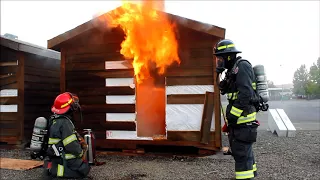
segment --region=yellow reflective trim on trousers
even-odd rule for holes
[[[244,111],[242,110],[237,108],[233,106],[232,107],[230,111],[230,113],[238,117],[240,117],[242,112]]]
[[[257,169],[256,164],[253,164],[253,171],[257,171]]]
[[[49,138],[48,144],[56,144],[62,140],[58,138]]]
[[[232,47],[236,46],[234,44],[230,44],[228,45],[220,46],[216,49],[220,50]]]
[[[67,137],[63,140],[63,145],[65,146],[74,141],[78,139],[77,138],[75,134],[73,134]]]
[[[253,89],[256,90],[256,83],[254,81],[252,84]]]
[[[237,123],[238,124],[246,123],[256,120],[256,112],[254,112],[252,113],[247,115],[246,117],[242,116],[238,118]]]
[[[63,177],[64,171],[64,166],[59,164],[58,163],[57,172],[57,176],[59,177]]]
[[[65,159],[67,160],[76,158],[76,156],[72,154],[65,154]]]
[[[244,171],[236,172],[236,179],[244,179],[253,178],[254,176],[253,170],[247,170],[249,171]]]
[[[236,100],[237,98],[238,92],[233,92],[235,93],[228,93],[227,96],[228,101],[229,100]],[[231,99],[231,98],[232,98],[233,99]]]

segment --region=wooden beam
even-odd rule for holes
[[[173,95],[167,95],[167,104],[203,104],[205,100],[205,94],[177,94]]]
[[[18,104],[19,101],[17,96],[13,96],[9,97],[0,97],[0,104],[3,105],[7,105]]]
[[[18,70],[17,74],[18,92],[18,99],[19,97],[18,104],[18,120],[20,124],[19,135],[19,140],[21,141],[23,140],[24,132],[24,94],[24,84],[25,78],[24,74],[25,62],[25,53],[21,52],[19,52],[18,55]]]
[[[204,144],[208,144],[211,136],[210,132],[212,120],[214,104],[214,93],[212,92],[206,92],[205,96],[205,100],[204,105],[202,117],[201,128],[200,132],[201,134],[200,142]]]
[[[2,78],[0,78],[0,85],[1,89],[3,89],[2,87],[7,85],[16,83],[17,81],[17,76],[15,73],[14,75],[10,75]]]
[[[218,77],[218,73],[216,71],[216,58],[214,55],[213,62],[214,60],[213,67],[213,72],[214,84],[218,84],[214,86],[214,92],[216,92],[214,95],[214,104],[215,104],[214,109],[215,115],[214,113],[215,125],[215,147],[217,148],[221,148],[222,144],[221,129],[221,109],[220,90],[218,85],[220,82],[220,77]]]
[[[194,141],[199,142],[199,140],[201,137],[201,133],[198,131],[167,131],[167,140],[176,141]],[[214,135],[214,132],[210,132],[210,136],[211,135],[209,140],[211,141],[215,140],[213,139]]]
[[[101,105],[81,105],[83,112],[89,113],[97,113],[101,112],[106,113],[134,113],[135,111],[135,105],[133,104],[105,104]]]
[[[118,69],[133,69],[133,67],[131,63],[127,60],[123,61],[106,61],[105,64],[105,69],[109,70]]]
[[[17,121],[18,117],[18,113],[16,112],[1,112],[0,115],[0,121]]]
[[[17,69],[17,65],[12,65],[14,66],[1,66],[0,69],[0,73],[1,75],[13,73],[16,73],[18,68]]]

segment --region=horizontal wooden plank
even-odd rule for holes
[[[127,60],[123,61],[109,61],[105,62],[105,69],[109,70],[120,69],[118,70],[123,69],[133,69],[132,63]]]
[[[26,97],[25,95],[24,104],[27,105],[52,105],[54,101],[55,97],[54,96],[48,97],[44,97],[38,98],[35,96],[28,96],[28,93]]]
[[[34,75],[31,75],[25,74],[25,77],[24,78],[26,82],[44,83],[45,84],[58,83],[56,84],[60,83],[60,79],[58,78],[46,77]]]
[[[167,139],[173,141],[200,141],[200,137],[201,137],[200,131],[167,131]],[[213,141],[214,139],[214,132],[210,132],[210,141]]]
[[[87,44],[83,46],[76,46],[66,49],[66,55],[68,56],[77,54],[91,54],[96,53],[109,53],[120,52],[121,47],[120,43],[121,45],[122,40],[120,39],[115,42],[116,43],[102,44],[95,44],[89,45]],[[85,39],[88,40],[88,38]]]
[[[17,61],[12,61],[8,62],[0,62],[0,67],[11,66],[17,66]]]
[[[190,49],[190,57],[193,58],[211,58],[213,61],[213,48],[209,47],[210,48],[194,48]]]
[[[111,70],[95,71],[77,72],[66,72],[66,79],[67,81],[74,80],[87,80],[92,77],[108,78],[133,78],[134,76],[134,70],[132,69],[128,70]]]
[[[84,112],[97,113],[99,112],[104,113],[134,113],[135,111],[135,105],[133,104],[105,104],[103,105],[82,105],[82,108]]]
[[[19,141],[19,137],[17,136],[0,136],[0,142],[6,142],[10,144],[17,144],[15,142]]]
[[[97,88],[87,88],[79,89],[73,88],[75,89],[68,88],[67,90],[72,92],[78,95],[82,100],[82,97],[91,96],[95,96],[118,95],[133,95],[135,94],[135,90],[129,87],[101,87]]]
[[[0,90],[9,89],[17,89],[18,88],[18,84],[17,83],[13,83],[11,84],[1,85],[0,88]],[[0,80],[1,82],[1,78]]]
[[[213,76],[213,68],[209,67],[205,67],[197,68],[198,67],[192,68],[170,68],[172,67],[168,68],[166,74],[165,72],[166,77],[173,77],[171,76],[180,77],[186,77],[207,76]]]
[[[16,128],[5,129],[5,128],[0,127],[0,136],[19,136],[20,132],[20,129]]]
[[[48,105],[29,105],[24,107],[24,112],[27,113],[31,113],[46,112],[51,112],[51,110],[52,104]]]
[[[33,54],[25,54],[25,62],[24,62],[26,67],[32,67],[42,69],[57,71],[60,71],[60,60],[54,59],[49,58]]]
[[[24,87],[27,90],[32,90],[30,91],[37,90],[52,92],[59,92],[60,90],[60,84],[56,82],[57,83],[49,83],[51,84],[45,83],[29,82],[25,82]]]
[[[136,129],[136,123],[134,122],[108,122],[104,121],[97,124],[93,123],[88,123],[77,126],[83,129],[88,128],[89,128],[93,130],[93,132],[97,131],[106,130],[120,130],[135,131]]]
[[[7,74],[11,74],[11,73],[15,74],[17,72],[18,66],[16,65],[12,66],[1,66],[0,69],[0,74],[2,75]]]
[[[92,105],[93,104],[106,104],[106,96],[104,95],[100,95],[84,96],[85,97],[80,96],[77,94],[79,96],[79,100],[80,104]]]
[[[0,54],[1,54],[0,62],[17,62],[17,51],[14,50],[10,48],[3,46],[1,46]]]
[[[97,77],[86,81],[74,80],[68,80],[66,83],[66,89],[82,89],[90,87],[91,88],[96,88],[105,87],[105,79],[103,78]]]
[[[59,69],[55,70],[39,69],[41,68],[30,67],[26,66],[24,70],[25,72],[25,74],[32,75],[34,75],[42,77],[47,77],[58,78],[60,77],[60,73]]]
[[[205,94],[180,94],[178,95],[167,95],[167,104],[204,104]]]
[[[17,121],[18,117],[18,113],[16,112],[1,112],[0,115],[0,121]]]
[[[1,120],[0,123],[0,129],[16,129],[20,127],[20,123],[19,125],[18,121],[5,121]]]
[[[7,105],[18,104],[19,102],[19,98],[17,96],[7,97],[1,97],[0,95],[0,104],[3,105]]]
[[[101,70],[105,70],[105,62],[97,62],[91,63],[93,62],[88,62],[86,63],[70,63],[66,64],[66,71],[84,71]]]
[[[125,60],[125,59],[122,54],[121,54],[118,52],[112,52],[108,53],[95,53],[83,54],[67,55],[66,59],[66,63],[93,63],[109,61],[121,61]]]
[[[43,91],[35,90],[37,91],[33,90],[25,90],[24,95],[25,97],[29,96],[41,98],[46,97],[54,97],[54,98],[59,94],[61,93],[59,92]]]
[[[176,77],[172,76],[170,77],[166,77],[166,86],[179,85],[212,85],[214,84],[213,80],[213,76],[207,76],[189,77]]]
[[[7,85],[12,84],[17,82],[17,78],[16,75],[12,75],[2,78],[0,78],[0,85],[1,87]]]

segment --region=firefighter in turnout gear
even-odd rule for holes
[[[73,117],[73,113],[80,110],[79,100],[77,96],[71,93],[67,92],[61,94],[57,96],[52,107],[51,111],[54,113],[49,120],[49,136],[47,154],[50,160],[45,162],[46,172],[49,177],[74,178],[83,178],[87,176],[90,170],[90,167],[88,163],[82,159],[86,151],[87,146],[84,141],[82,137],[76,132],[72,121]]]
[[[235,171],[236,179],[253,179],[257,174],[257,169],[252,148],[253,143],[256,142],[257,134],[257,130],[259,123],[256,119],[256,112],[257,112],[255,104],[258,100],[255,90],[256,86],[255,81],[255,77],[253,69],[249,61],[243,59],[239,56],[236,55],[242,51],[237,50],[233,42],[233,41],[225,39],[217,43],[214,54],[217,58],[217,70],[218,74],[222,73],[226,68],[227,70],[224,80],[220,81],[219,88],[222,95],[227,95],[228,103],[226,110],[226,115],[227,123],[222,129],[222,131],[227,131],[229,139],[230,147],[228,152],[232,155],[235,161]]]

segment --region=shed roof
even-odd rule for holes
[[[83,33],[92,29],[96,27],[97,26],[97,22],[102,22],[97,20],[100,18],[103,18],[106,14],[121,10],[121,6],[117,8],[86,22],[76,27],[49,40],[48,39],[48,43],[47,47],[54,50],[61,51],[60,50],[62,43],[82,34]],[[220,38],[224,38],[225,36],[225,29],[220,27],[205,23],[193,20],[179,16],[171,14],[166,12],[161,12],[167,14],[167,16],[178,24],[194,30],[206,33]]]
[[[5,37],[6,36],[1,35],[0,40],[0,45],[14,50],[38,55],[46,57],[60,60],[60,52],[55,51],[50,49],[33,44],[23,41],[17,39],[13,39]]]

